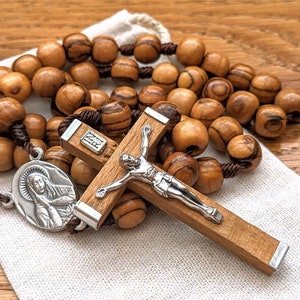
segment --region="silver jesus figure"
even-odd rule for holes
[[[184,203],[189,207],[201,213],[206,218],[215,223],[220,223],[224,220],[222,214],[215,208],[204,204],[195,194],[190,191],[178,180],[173,176],[165,172],[162,172],[156,169],[154,165],[147,161],[149,146],[149,137],[151,130],[151,125],[145,125],[142,132],[141,154],[138,158],[126,153],[122,154],[120,158],[120,162],[125,168],[127,172],[123,177],[106,186],[101,187],[97,190],[96,195],[97,198],[104,198],[108,192],[115,190],[126,184],[130,180],[134,179],[144,182],[152,186],[153,190],[157,192],[160,195],[166,198],[174,198]]]

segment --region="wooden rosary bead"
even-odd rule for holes
[[[57,68],[53,67],[41,67],[34,75],[32,81],[32,86],[35,93],[40,96],[43,97],[51,98],[55,96],[58,90],[62,85],[66,83],[66,80],[65,73],[61,70]]]
[[[14,149],[13,156],[14,166],[17,168],[21,167],[21,166],[30,161],[30,157],[29,154],[24,147],[16,145]],[[45,142],[41,139],[30,138],[30,143],[35,147],[40,147],[43,151],[45,153],[47,149],[47,146]]]
[[[208,98],[202,98],[198,100],[197,100],[193,106],[191,110],[190,115],[192,118],[200,120],[204,125],[208,128],[213,121],[223,115],[225,111],[224,107],[221,102],[218,101],[214,99]]]
[[[63,68],[66,63],[66,54],[64,48],[61,44],[56,41],[50,41],[40,46],[37,48],[37,52],[36,55],[39,59],[44,67],[55,67],[59,69]]]
[[[160,143],[158,149],[157,157],[159,161],[159,162],[164,163],[167,158],[176,151],[176,150],[173,144],[169,140],[165,140]]]
[[[108,94],[104,91],[102,90],[92,89],[90,90],[89,91],[91,98],[90,103],[90,107],[91,106],[97,109],[97,110],[101,108],[102,106],[110,101],[109,98]]]
[[[3,95],[6,97],[12,97],[16,99],[20,102],[22,103],[26,101],[30,96],[32,92],[32,89],[31,84],[28,78],[23,74],[19,72],[14,72],[14,71],[8,73],[0,79],[0,96]]]
[[[166,92],[162,87],[155,85],[149,85],[142,87],[138,95],[138,105],[139,109],[143,111],[146,107],[150,107],[154,104],[161,101],[166,101],[167,97],[167,93]]]
[[[278,106],[271,104],[266,104],[259,107],[256,113],[255,118],[254,129],[257,134],[263,137],[270,138],[276,138],[283,134],[285,130],[287,121],[285,112]]]
[[[233,87],[230,81],[224,78],[220,77],[214,77],[210,79],[206,82],[206,83],[202,90],[202,97],[205,98],[209,98],[217,100],[221,102],[225,102],[233,92]]]
[[[64,116],[53,116],[47,121],[46,128],[46,140],[49,147],[56,146],[60,145],[60,136],[58,132],[58,129],[61,123],[65,118]]]
[[[166,158],[166,159],[163,164],[162,169],[183,182],[191,186],[195,184],[195,183],[198,179],[198,163],[196,159],[183,152],[175,152]]]
[[[0,66],[0,79],[8,73],[9,73],[13,71],[11,68],[4,66]]]
[[[0,172],[8,171],[14,167],[13,158],[14,145],[13,141],[8,138],[0,136],[0,158],[1,156],[0,165]],[[1,109],[0,112],[1,114]]]
[[[66,36],[63,40],[63,46],[65,50],[66,54],[68,60],[73,63],[77,63],[85,61],[90,57],[92,48],[92,44],[91,42],[85,34],[81,33],[73,33],[75,34],[70,34]]]
[[[248,90],[251,82],[255,75],[255,70],[250,66],[246,64],[241,63],[237,63],[232,66],[229,70],[226,77],[232,84],[235,89],[240,90]]]
[[[19,101],[14,98],[10,97],[3,97],[5,98],[0,98],[0,132],[7,132],[11,126],[15,123],[19,121],[23,121],[26,115],[26,112],[24,107]]]
[[[246,124],[250,122],[253,118],[260,104],[259,99],[253,94],[247,91],[237,91],[232,94],[229,98],[226,105],[226,111],[230,116],[234,118],[241,124]]]
[[[100,64],[108,64],[113,63],[113,61],[117,58],[118,52],[119,51],[118,46],[116,42],[112,37],[103,35],[99,35],[99,36],[94,37],[92,41],[92,50],[91,54],[94,61]]]
[[[198,97],[201,93],[202,89],[206,83],[208,79],[208,76],[205,70],[197,66],[188,66],[184,68],[184,69],[180,74],[177,81],[177,87],[182,88],[186,88],[191,90],[196,93]]]
[[[65,150],[60,146],[53,146],[49,148],[48,148],[45,153],[44,158],[45,161],[50,163],[58,167],[66,173],[69,174],[72,162],[74,158],[74,157]]]
[[[71,164],[70,175],[76,184],[84,186],[88,186],[96,176],[98,174],[98,170],[94,169],[94,168],[84,161],[76,157],[75,157]]]
[[[284,88],[280,91],[279,91],[275,97],[274,104],[282,108],[288,117],[288,121],[296,122],[300,122],[300,90],[293,88]]]
[[[70,70],[70,74],[75,82],[82,84],[85,88],[89,89],[93,89],[97,87],[99,83],[100,77],[99,73],[95,65],[90,62],[82,62],[76,64],[72,66]]]
[[[28,113],[30,114],[26,114],[25,119],[24,117],[23,123],[26,127],[26,130],[28,134],[31,139],[39,139],[43,140],[45,137],[46,127],[47,121],[45,117],[43,115],[34,113]]]
[[[209,157],[202,157],[198,159],[198,179],[194,185],[193,187],[200,192],[204,194],[209,194],[218,191],[222,186],[224,179],[222,168],[220,164],[215,158]]]
[[[167,96],[167,101],[172,103],[176,105],[181,113],[183,115],[187,115],[188,117],[193,106],[197,100],[197,95],[192,91],[188,89],[182,88],[176,88],[169,92]]]
[[[252,80],[249,89],[249,91],[257,96],[261,104],[269,104],[273,103],[275,97],[278,92],[280,91],[281,87],[281,83],[279,79],[274,75],[266,73],[260,73],[262,74],[257,74]]]
[[[105,104],[102,108],[102,129],[104,134],[110,137],[114,137],[119,136],[125,133],[129,130],[131,123],[131,111],[129,107],[126,103],[119,101],[115,101]]]
[[[233,118],[229,116],[221,116],[212,122],[208,129],[208,131],[209,139],[214,148],[218,150],[218,151],[225,152],[228,142],[235,136],[239,135],[243,133],[243,129],[239,122]]]
[[[176,151],[185,152],[192,156],[195,156],[200,154],[207,148],[209,139],[208,140],[208,135],[207,130],[205,126],[201,121],[187,117],[186,119],[177,123],[173,129],[172,134],[172,141]]]
[[[153,84],[160,86],[168,93],[176,87],[178,77],[180,73],[177,67],[170,63],[166,62],[162,62],[155,67],[152,73],[152,80]]]
[[[230,158],[234,163],[238,163],[242,166],[241,171],[249,171],[253,170],[260,164],[262,157],[262,151],[260,145],[256,139],[250,135],[246,135],[242,134],[234,137],[230,140],[227,146],[227,153]]]
[[[26,54],[19,57],[13,62],[12,67],[13,71],[22,73],[31,81],[36,71],[42,67],[42,64],[38,57],[30,54]]]
[[[90,101],[90,95],[87,89],[82,85],[76,82],[73,83],[67,84],[66,84],[60,87],[57,92],[55,98],[55,103],[60,112],[61,112],[66,115],[72,114],[73,112],[81,106],[89,105]]]
[[[116,59],[115,59],[112,65],[111,70],[111,77],[114,82],[118,85],[122,86],[123,85],[135,85],[139,78],[139,68],[137,62],[130,58],[124,57],[120,57]]]
[[[136,39],[134,43],[134,48],[133,53],[136,60],[142,63],[146,64],[151,63],[155,61],[159,58],[160,55],[161,45],[160,39],[156,36],[152,34],[143,34],[136,38]]]
[[[122,86],[115,88],[111,93],[110,97],[110,101],[121,101],[125,103],[132,109],[136,107],[138,102],[138,96],[137,92],[134,88],[126,86]]]
[[[184,39],[177,45],[176,52],[176,57],[179,63],[183,64],[185,66],[196,66],[201,64],[206,49],[205,45],[200,38],[196,37],[189,37]]]
[[[181,114],[178,107],[174,104],[168,101],[159,101],[152,105],[152,108],[161,114],[165,116],[169,119],[168,132],[170,132],[176,124],[180,121],[181,117]]]
[[[67,71],[62,70],[64,74],[65,78],[65,83],[73,83],[74,81],[74,80],[70,73],[66,72]]]
[[[207,52],[204,56],[201,66],[206,72],[215,76],[221,77],[225,77],[229,69],[230,65],[228,58],[221,54],[216,52]]]
[[[130,192],[125,192],[120,198],[117,204],[112,211],[112,215],[118,227],[126,229],[135,227],[144,221],[146,217],[146,212],[147,208],[145,203],[142,198],[134,193]]]

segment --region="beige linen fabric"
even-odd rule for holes
[[[211,195],[213,199],[243,218],[287,244],[291,247],[282,266],[270,277],[260,272],[179,221],[152,207],[145,222],[131,230],[120,230],[114,226],[101,228],[98,232],[90,229],[80,234],[70,235],[64,232],[56,233],[47,233],[34,228],[21,217],[15,209],[9,210],[0,207],[0,262],[19,298],[25,299],[158,299],[296,299],[300,294],[299,200],[300,196],[300,178],[262,145],[263,157],[261,165],[252,173],[241,175],[232,179],[226,179],[224,185],[220,191]],[[132,14],[124,10],[109,18],[82,31],[91,38],[100,33],[114,36],[119,44],[132,42],[136,36],[143,32],[152,32],[158,34],[163,42],[170,41],[169,33],[161,24],[144,14]],[[50,117],[50,99],[43,99],[33,96],[26,104],[27,112],[40,112]],[[9,192],[14,171],[0,173],[0,192]],[[203,155],[213,156],[226,163],[227,158],[208,148]],[[103,80],[99,87],[108,91],[113,88],[110,80]],[[0,62],[0,65],[10,65],[14,58]],[[36,53],[34,49],[28,52]]]

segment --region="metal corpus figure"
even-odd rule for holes
[[[151,125],[145,125],[142,131],[141,156],[135,157],[129,154],[125,153],[121,155],[120,162],[125,168],[127,172],[123,177],[106,186],[101,187],[97,190],[96,195],[97,198],[103,198],[108,193],[119,188],[132,179],[144,182],[152,186],[153,190],[157,192],[160,195],[166,198],[174,198],[184,203],[189,207],[201,213],[206,218],[215,223],[220,223],[223,221],[223,217],[217,209],[213,207],[205,205],[195,194],[190,191],[178,180],[173,176],[165,172],[162,172],[156,169],[154,165],[147,161],[147,157],[149,148],[149,137],[151,129]]]

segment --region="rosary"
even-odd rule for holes
[[[83,33],[74,33],[64,38],[62,43],[50,42],[38,47],[36,55],[26,54],[16,59],[11,68],[0,67],[0,136],[1,173],[16,167],[11,193],[0,193],[0,202],[5,208],[15,207],[28,222],[44,230],[57,231],[66,229],[73,233],[90,227],[98,230],[102,225],[115,223],[122,228],[130,228],[138,225],[145,219],[147,207],[152,204],[211,239],[263,272],[270,275],[278,269],[288,250],[288,246],[230,212],[207,196],[221,188],[224,179],[236,176],[241,172],[250,172],[260,164],[262,154],[259,143],[253,136],[243,134],[243,126],[263,137],[278,138],[284,131],[288,122],[298,122],[300,109],[300,91],[288,88],[283,89],[278,78],[270,74],[257,74],[251,66],[241,63],[231,66],[227,58],[217,52],[205,52],[205,46],[199,37],[186,38],[177,45],[171,42],[162,44],[156,36],[149,34],[141,35],[130,45],[118,45],[112,37],[101,35],[90,41]],[[37,114],[26,114],[23,104],[33,92],[43,98],[50,98],[53,117],[48,120]],[[200,157],[210,142],[216,150],[227,154],[231,161],[223,164],[211,157]],[[98,89],[99,81],[109,77],[116,85],[110,96]],[[153,67],[149,65],[157,60],[161,55],[176,56],[178,66],[168,62],[162,62]],[[138,80],[148,80],[152,82],[136,91],[134,87]],[[86,188],[82,195],[77,191],[76,184]]]

